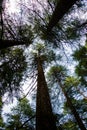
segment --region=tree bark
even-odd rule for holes
[[[50,32],[55,25],[56,27],[56,25],[59,21],[67,12],[75,3],[75,2],[79,0],[58,0],[57,6],[55,8],[54,12],[53,12],[51,20],[50,19],[47,29],[48,34],[49,32],[49,30]]]
[[[37,71],[38,70],[37,86],[37,94],[36,109],[36,130],[57,130],[54,116],[53,116],[51,104],[49,95],[47,85],[44,74],[41,59],[40,61],[40,56],[38,59]]]
[[[9,40],[0,40],[0,50],[3,49],[14,46],[22,45],[26,45],[26,43],[22,41]]]
[[[2,105],[2,97],[0,97],[0,119],[3,117],[1,117]]]
[[[1,126],[3,122],[2,113],[2,108],[3,104],[2,99],[2,95],[0,98],[0,118],[1,124],[0,124]]]
[[[60,86],[65,97],[66,97],[68,105],[76,120],[78,125],[81,130],[86,130],[86,129],[78,113],[73,105],[71,100],[67,94],[65,90],[60,81],[58,81],[58,83]]]

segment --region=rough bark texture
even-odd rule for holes
[[[38,68],[37,66],[38,70],[38,74],[37,85],[37,99],[36,103],[37,101],[36,106],[36,130],[57,130],[56,127],[56,125],[54,117],[52,111],[51,102],[50,104],[50,99],[47,86],[43,70],[42,65],[40,58],[38,58]]]
[[[63,93],[64,93],[65,98],[66,97],[68,105],[76,120],[80,129],[82,130],[86,130],[86,129],[78,113],[72,103],[71,100],[65,91],[65,90],[60,82],[58,81],[59,84],[61,88]]]
[[[50,20],[47,28],[48,32],[51,31],[54,26],[56,26],[56,25],[59,21],[67,12],[75,3],[75,2],[79,0],[59,0],[55,9],[52,16],[51,20]]]

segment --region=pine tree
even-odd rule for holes
[[[77,122],[80,129],[82,130],[86,130],[85,126],[82,121],[80,117],[78,111],[77,113],[76,109],[71,100],[67,93],[66,88],[68,87],[63,83],[65,76],[65,68],[61,66],[53,66],[50,70],[48,74],[50,76],[50,80],[53,79],[55,84],[56,81],[56,84],[57,82],[60,87],[67,101],[68,106],[73,114]]]
[[[48,130],[48,129],[52,130],[56,130],[56,125],[54,115],[53,115],[51,103],[48,89],[44,73],[44,67],[46,66],[44,66],[46,62],[52,59],[53,53],[49,53],[52,51],[48,52],[50,51],[47,52],[46,50],[48,49],[44,48],[43,44],[37,44],[33,49],[34,51],[33,56],[34,54],[33,58],[34,58],[33,62],[34,61],[33,65],[36,64],[37,78],[37,89],[36,104],[36,130]],[[49,59],[48,57],[49,54]]]

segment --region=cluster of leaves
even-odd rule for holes
[[[74,118],[73,114],[68,102],[71,101],[74,106],[76,110],[79,114],[85,125],[86,125],[87,115],[87,111],[84,109],[87,107],[86,100],[87,102],[87,98],[84,95],[84,90],[82,93],[79,91],[82,91],[84,81],[80,80],[81,76],[86,76],[84,75],[85,74],[81,75],[79,73],[77,78],[74,74],[74,78],[73,76],[69,76],[69,74],[67,75],[68,70],[63,66],[57,64],[56,66],[52,66],[49,72],[48,73],[48,77],[47,75],[49,86],[51,86],[52,92],[51,90],[52,96],[52,101],[53,99],[52,103],[54,102],[53,106],[57,106],[57,104],[59,104],[58,109],[59,111],[59,107],[60,105],[61,112],[60,111],[58,116],[62,114],[60,114],[62,112],[63,115],[59,119],[57,122],[58,127],[59,125],[59,123],[63,130],[69,129],[73,129],[71,130],[77,129],[77,130],[79,129],[76,121]],[[82,64],[83,66],[86,61],[85,61],[80,57],[78,53],[78,58],[77,62],[84,63]],[[58,101],[60,97],[66,97],[65,98],[66,100],[62,101],[61,100],[62,104],[63,105],[61,105],[60,101],[59,103]],[[86,50],[84,53],[81,53],[81,55],[84,55],[85,52],[86,54]],[[53,88],[54,86],[55,91],[54,93]],[[82,46],[83,49],[86,46]],[[84,65],[84,69],[86,69],[86,66],[85,67]],[[69,100],[68,101],[67,98],[69,98]],[[81,68],[80,66],[79,71]],[[81,50],[80,48],[79,51]],[[59,91],[56,90],[58,89]],[[63,108],[63,113],[62,111]],[[83,61],[84,61],[84,62],[81,62]],[[62,90],[62,94],[61,93]],[[63,96],[61,95],[63,94]],[[74,54],[75,56],[75,53]],[[83,85],[80,85],[81,84]],[[85,85],[86,87],[86,84]],[[56,86],[58,87],[55,87]],[[62,107],[62,110],[61,108]]]
[[[7,95],[11,95],[11,98],[13,95],[17,96],[19,92],[19,90],[21,90],[20,82],[22,81],[23,74],[26,69],[27,65],[27,63],[25,57],[23,53],[23,50],[19,48],[16,48],[12,49],[8,48],[7,50],[1,50],[0,53],[0,62],[1,60],[0,67],[0,78],[1,76],[0,81],[0,95],[2,95],[3,96],[6,92],[10,94]]]
[[[76,67],[76,72],[78,76],[79,76],[82,83],[83,84],[86,86],[87,86],[87,68],[86,70],[87,62],[87,40],[85,46],[81,46],[80,49],[76,50],[73,56],[74,58],[78,63],[78,65]]]
[[[6,113],[6,115],[7,121],[5,125],[6,129],[7,130],[12,129],[10,130],[14,129],[29,130],[33,130],[34,128],[34,123],[33,125],[34,121],[34,118],[31,119],[33,120],[29,120],[31,117],[35,115],[33,110],[31,108],[29,102],[26,98],[21,98],[20,100],[19,98],[17,105],[12,108],[10,113]]]

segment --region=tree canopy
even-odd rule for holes
[[[20,129],[33,130],[36,128],[36,130],[57,130],[55,129],[62,130],[80,130],[87,130],[87,95],[87,53],[87,15],[87,1],[85,0],[35,0],[27,1],[29,0],[22,1],[18,0],[14,0],[14,10],[12,10],[10,0],[1,0],[0,3],[0,123],[1,129],[16,129],[16,130]],[[17,105],[12,108],[10,113],[6,115],[3,114],[3,108],[6,103],[10,104],[15,98],[17,99]],[[3,118],[7,118],[6,122]]]

